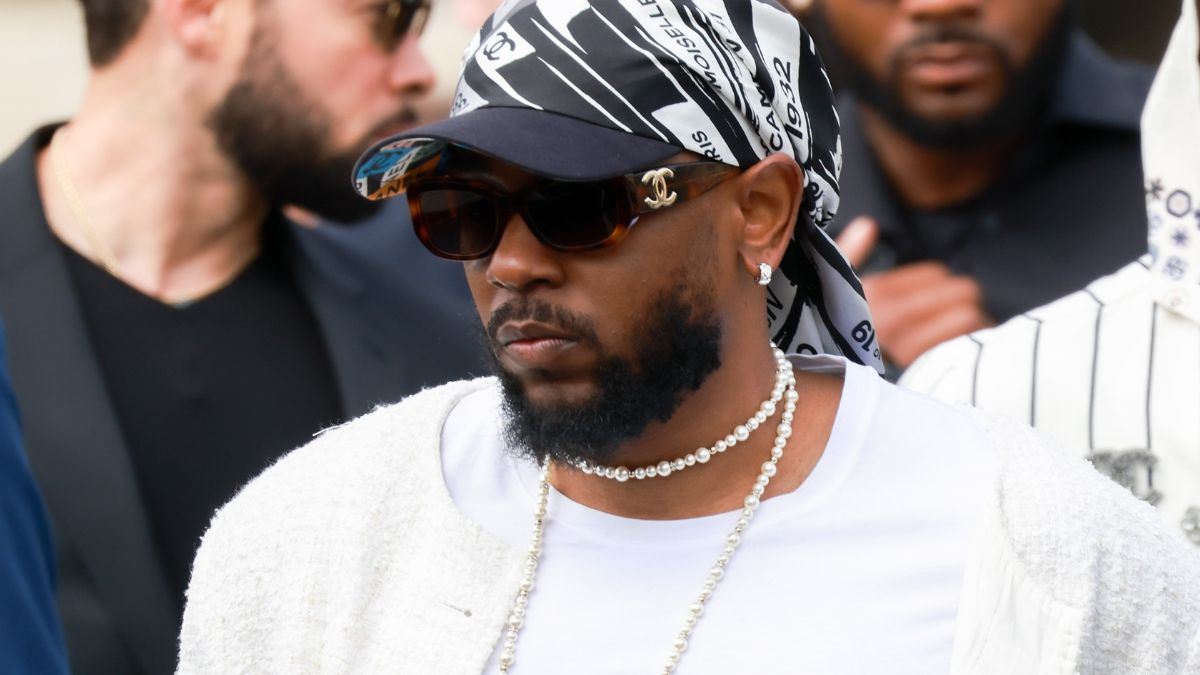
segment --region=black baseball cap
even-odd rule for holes
[[[408,131],[379,142],[364,155],[355,170],[356,188],[364,197],[375,200],[384,199],[402,193],[414,179],[440,171],[448,148],[466,149],[502,161],[532,173],[563,181],[586,181],[603,179],[660,164],[683,150],[679,146],[631,134],[545,110],[508,107],[486,107]]]

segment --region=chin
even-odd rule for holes
[[[1005,94],[1004,87],[981,85],[958,88],[937,90],[923,89],[902,93],[900,101],[909,114],[932,124],[970,124],[988,117],[998,109]]]
[[[932,123],[960,123],[982,118],[989,114],[996,106],[995,98],[969,89],[950,92],[920,92],[902,99],[902,103],[909,114]]]
[[[598,391],[593,382],[574,379],[557,379],[547,374],[543,377],[512,376],[520,383],[523,395],[532,407],[542,410],[550,410],[568,407],[576,407],[594,399]]]

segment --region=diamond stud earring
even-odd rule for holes
[[[773,272],[771,266],[765,263],[759,263],[758,267],[759,269],[759,273],[757,279],[757,283],[762,286],[766,286],[770,284]]]

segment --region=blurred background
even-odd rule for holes
[[[70,118],[81,97],[87,66],[81,13],[77,0],[0,0],[0,92],[5,92],[0,102],[0,157],[6,156],[30,131],[47,121]],[[1087,30],[1110,54],[1157,65],[1178,14],[1179,4],[1174,0],[1079,0],[1080,20]],[[486,16],[486,0],[435,0],[435,10],[424,36],[425,48],[439,75],[437,94],[426,101],[421,112],[428,120],[443,116],[448,107],[460,56],[476,25]]]
[[[5,157],[33,130],[49,121],[69,119],[81,100],[87,72],[87,58],[82,13],[78,0],[0,0],[0,92],[5,93],[0,100],[0,157]],[[438,72],[436,93],[421,103],[420,112],[427,120],[443,117],[448,109],[462,52],[477,26],[483,21],[496,3],[491,0],[434,0],[435,8],[422,39],[426,54]]]

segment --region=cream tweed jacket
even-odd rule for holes
[[[479,675],[494,650],[521,577],[525,555],[470,521],[453,504],[442,477],[439,450],[441,426],[450,410],[467,393],[496,384],[487,379],[450,384],[426,391],[330,431],[280,460],[217,513],[196,557],[182,628],[178,673],[182,675],[301,674]],[[1166,533],[1152,511],[1076,458],[1057,450],[1031,430],[976,418],[991,438],[998,461],[997,478],[968,562],[953,654],[952,675],[1158,675],[1200,672],[1200,556]],[[947,407],[947,415],[973,414]]]

